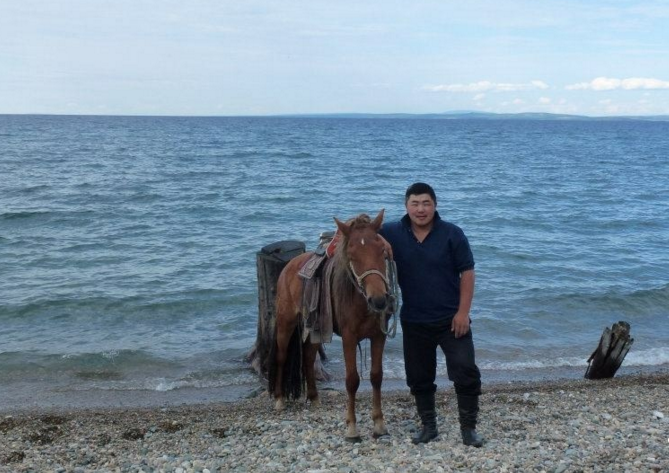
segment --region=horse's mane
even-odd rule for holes
[[[344,306],[350,306],[357,292],[349,274],[349,259],[347,255],[348,239],[342,232],[341,239],[336,248],[333,258],[333,270],[332,295],[336,313],[340,314],[339,307]],[[346,224],[351,226],[351,230],[368,227],[371,223],[371,219],[368,215],[363,213],[347,221]]]

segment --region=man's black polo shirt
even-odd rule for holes
[[[423,242],[419,242],[412,232],[410,218],[406,214],[400,221],[383,224],[380,234],[391,244],[397,267],[399,284],[401,289],[403,302],[400,315],[403,321],[408,322],[431,323],[450,318],[458,311],[460,298],[460,273],[474,268],[474,259],[467,238],[459,227],[440,218],[438,212],[435,212],[433,227]]]

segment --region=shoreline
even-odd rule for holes
[[[0,416],[22,412],[100,409],[126,409],[161,408],[222,403],[235,403],[258,396],[266,396],[266,380],[257,377],[257,382],[217,387],[184,387],[165,391],[151,390],[81,389],[68,389],[62,386],[52,386],[45,384],[17,383],[0,385]],[[577,366],[542,368],[515,370],[481,370],[484,389],[488,387],[503,386],[508,384],[529,383],[567,382],[583,379],[587,366]],[[664,365],[620,367],[615,378],[631,376],[650,376],[658,374],[669,374],[669,365]],[[391,392],[399,394],[409,391],[403,379],[384,379],[382,389],[383,394]],[[344,379],[318,382],[318,391],[336,391],[345,393]],[[445,376],[438,376],[436,382],[440,391],[452,389],[452,384]],[[365,374],[361,376],[359,393],[371,392],[371,386]]]
[[[248,472],[263,471],[361,472],[468,471],[607,471],[669,471],[669,372],[623,375],[607,380],[519,381],[484,385],[478,430],[488,441],[480,450],[461,445],[453,389],[440,387],[437,396],[440,437],[429,444],[414,446],[409,439],[418,422],[408,390],[383,390],[383,407],[389,435],[374,441],[371,435],[371,392],[363,391],[358,394],[357,416],[362,442],[354,445],[344,440],[345,392],[321,388],[321,406],[310,409],[303,400],[289,402],[286,411],[275,413],[271,399],[266,394],[233,402],[211,402],[164,406],[55,409],[41,408],[0,414],[0,472],[55,471],[145,471]]]

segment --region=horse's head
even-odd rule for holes
[[[370,309],[376,312],[387,312],[391,307],[392,303],[385,258],[385,247],[378,233],[383,222],[384,210],[382,209],[373,221],[365,213],[345,223],[335,218],[336,223],[343,237],[342,251],[347,261],[352,276],[359,290],[366,299]]]

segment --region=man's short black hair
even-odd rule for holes
[[[426,194],[430,195],[436,206],[437,200],[436,195],[433,188],[428,184],[421,182],[416,182],[409,186],[405,194],[405,204],[407,203],[411,195],[415,195]]]

